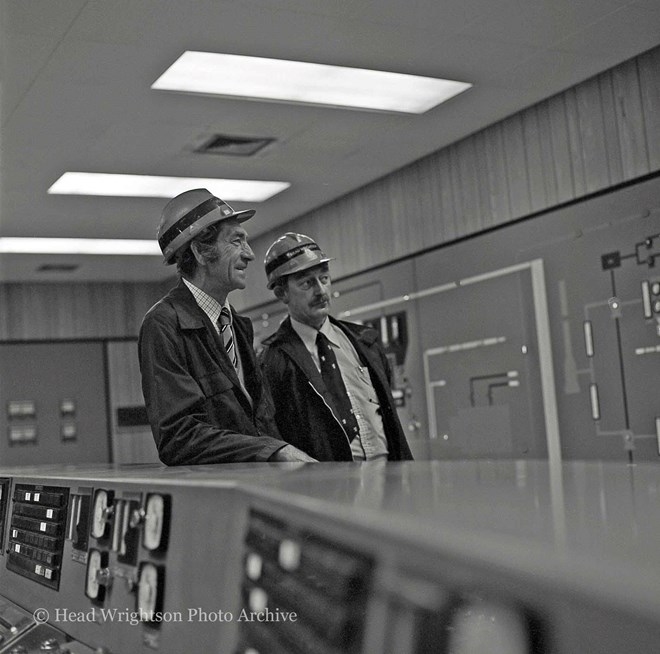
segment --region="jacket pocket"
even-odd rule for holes
[[[211,374],[200,377],[198,382],[206,398],[208,398],[231,389],[234,386],[232,382],[223,372],[219,371]]]

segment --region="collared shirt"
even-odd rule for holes
[[[238,347],[233,326],[233,315],[231,312],[228,300],[222,305],[215,299],[184,278],[182,277],[183,281],[194,297],[198,305],[210,319],[217,333],[222,341],[222,335],[220,330],[219,319],[221,310],[226,307],[229,311],[230,319],[229,328],[232,332],[238,360],[237,373],[242,387],[248,397],[251,398],[245,386],[244,374],[240,351]]]
[[[343,331],[326,319],[319,331],[325,335],[334,349],[336,358],[359,429],[359,437],[354,438],[350,445],[354,461],[360,461],[387,458],[388,451],[384,428],[376,393],[372,385],[368,369],[362,365],[353,345]],[[291,318],[291,325],[303,342],[320,372],[320,364],[316,342],[317,330]]]

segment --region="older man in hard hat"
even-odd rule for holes
[[[406,460],[412,456],[397,414],[390,388],[391,370],[375,329],[330,317],[331,281],[327,257],[314,240],[302,234],[286,233],[274,242],[266,253],[265,264],[268,286],[287,307],[289,315],[282,323],[276,333],[264,341],[260,360],[273,394],[276,420],[282,437],[319,461],[335,461]]]
[[[148,416],[161,461],[170,465],[257,461],[313,461],[311,457],[281,440],[273,416],[272,401],[256,361],[252,346],[253,333],[250,321],[237,315],[228,303],[228,293],[246,287],[246,269],[254,257],[242,223],[256,214],[254,210],[237,211],[205,189],[194,189],[176,196],[164,207],[158,231],[158,240],[166,264],[176,264],[180,277],[178,285],[148,311],[141,326],[138,347],[143,390]]]

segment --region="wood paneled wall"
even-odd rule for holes
[[[147,310],[159,299],[173,283],[135,283],[7,284],[0,284],[0,341],[133,337],[137,336],[142,319]]]
[[[117,410],[122,407],[144,406],[144,398],[142,392],[137,345],[137,341],[106,342],[108,370],[110,419],[113,463],[159,463],[157,451],[149,426],[119,427],[117,419]]]
[[[644,175],[660,169],[660,48],[656,48],[483,130],[252,241],[256,256],[248,289],[232,298],[237,307],[250,307],[273,299],[266,287],[261,262],[270,243],[285,231],[297,231],[315,237],[329,256],[336,256],[332,274],[340,277],[531,214]]]

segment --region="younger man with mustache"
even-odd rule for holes
[[[375,330],[358,324],[337,320],[330,316],[331,281],[328,264],[330,260],[312,239],[301,234],[287,233],[275,241],[268,250],[265,261],[268,286],[287,307],[289,314],[276,333],[264,341],[261,363],[273,396],[276,422],[283,439],[320,461],[352,461],[413,459],[396,411],[390,388],[391,370]]]

